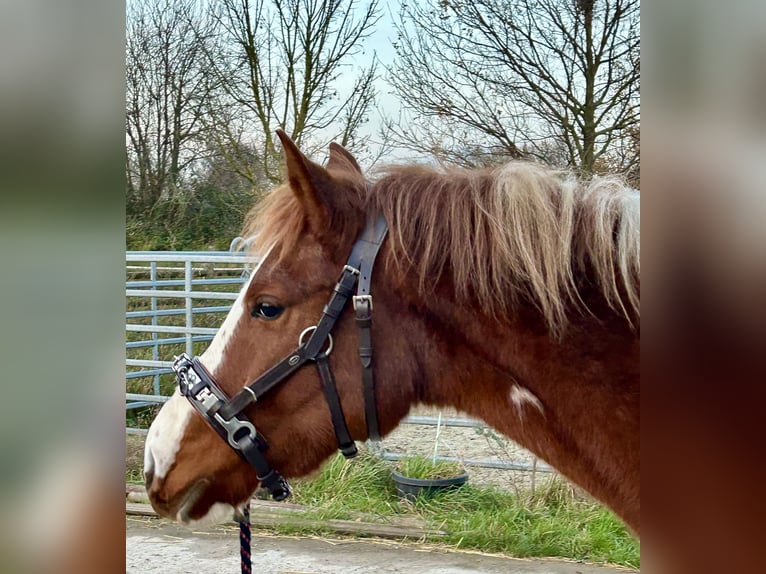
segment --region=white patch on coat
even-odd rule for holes
[[[221,326],[208,347],[198,359],[215,378],[217,370],[224,360],[225,353],[231,337],[239,321],[248,311],[245,307],[244,302],[245,295],[257,272],[271,251],[270,247],[250,275],[248,280],[243,287]]]
[[[520,412],[523,416],[525,406],[530,405],[537,409],[542,414],[544,414],[544,408],[538,397],[528,389],[517,384],[511,385],[510,400]]]
[[[230,521],[234,518],[234,508],[232,505],[225,503],[217,502],[212,505],[208,511],[202,518],[183,522],[180,511],[175,519],[189,527],[199,527],[212,525]]]
[[[155,478],[165,478],[173,464],[187,425],[194,411],[193,406],[176,390],[173,395],[162,407],[149,428],[145,445],[144,468],[144,474],[152,471]]]

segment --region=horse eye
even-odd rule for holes
[[[284,309],[283,307],[263,302],[256,304],[251,314],[255,317],[266,320],[273,320],[280,316]]]

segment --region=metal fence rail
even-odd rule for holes
[[[130,251],[126,254],[126,411],[166,402],[169,397],[161,392],[161,380],[164,375],[170,375],[173,356],[181,348],[190,355],[194,355],[195,344],[211,341],[230,306],[229,301],[235,300],[239,291],[255,261],[241,253],[227,252],[170,252]],[[554,471],[551,467],[541,462],[534,465],[526,461],[515,461],[480,459],[460,459],[448,456],[437,456],[437,460],[452,461],[483,468],[545,472]],[[486,429],[486,425],[481,421],[472,418],[411,415],[402,420],[403,424]],[[371,446],[386,460],[398,460],[405,457],[405,453],[388,452],[380,444]],[[131,427],[126,424],[127,434],[146,434],[146,428]],[[200,326],[199,318],[216,318],[212,326]],[[211,305],[211,301],[221,303]]]
[[[225,252],[169,252],[129,251],[126,256],[126,383],[142,383],[140,393],[127,393],[126,409],[130,410],[164,401],[161,391],[161,376],[171,374],[172,353],[178,354],[181,349],[193,356],[195,345],[212,340],[254,261],[241,253]],[[141,433],[141,429],[133,427],[126,430],[131,433]],[[151,380],[151,388],[146,388],[146,380]]]

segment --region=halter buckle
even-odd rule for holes
[[[368,294],[369,295],[354,295],[352,300],[355,312],[359,313],[360,310],[366,311],[368,313],[373,310],[373,306],[372,295]],[[363,304],[366,305],[366,309],[360,309]]]

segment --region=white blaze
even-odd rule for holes
[[[159,411],[148,432],[145,449],[144,472],[153,471],[156,478],[165,478],[173,464],[187,425],[194,411],[190,403],[177,390]],[[271,250],[270,248],[260,261],[241,290],[226,318],[205,352],[199,357],[200,361],[214,376],[223,359],[229,340],[238,322],[245,311],[244,298],[250,284],[261,265]]]
[[[213,376],[216,376],[216,371],[223,361],[226,348],[237,324],[241,318],[247,311],[244,304],[244,298],[253,279],[270,252],[271,247],[261,259],[251,274],[249,279],[243,287],[231,308],[226,318],[208,347],[203,354],[199,357],[200,361]]]
[[[153,471],[155,478],[164,479],[175,460],[185,428],[192,415],[194,409],[177,389],[171,397],[160,410],[149,429],[145,445],[144,473]]]

